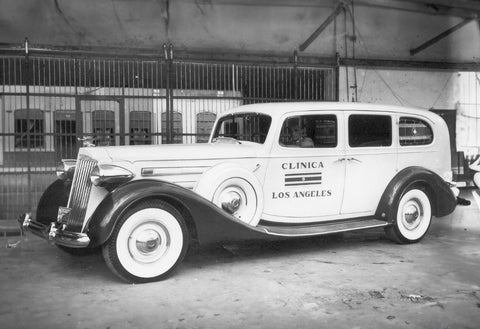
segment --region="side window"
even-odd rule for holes
[[[348,122],[349,144],[350,147],[386,147],[392,145],[392,120],[390,116],[386,115],[368,115],[360,114],[358,115],[350,115]]]
[[[281,146],[292,147],[335,148],[337,145],[338,136],[337,131],[337,119],[335,115],[308,115],[304,116],[298,116],[287,118],[284,122],[282,128],[279,142]]]
[[[399,124],[399,130],[400,144],[401,146],[416,145],[427,145],[432,143],[433,139],[433,132],[431,128],[427,123],[422,120],[416,118],[406,117],[401,117]]]
[[[20,109],[15,111],[14,115],[15,125],[15,148],[40,148],[45,146],[44,131],[44,115],[43,111],[36,109],[31,109],[28,114],[27,109]]]

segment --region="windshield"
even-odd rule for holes
[[[212,140],[214,142],[221,138],[232,138],[238,141],[246,141],[259,143],[263,144],[267,136],[271,123],[271,117],[264,114],[252,113],[239,113],[232,115],[228,115],[220,119],[216,126]]]

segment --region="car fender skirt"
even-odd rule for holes
[[[421,167],[408,167],[399,172],[392,180],[387,187],[383,194],[376,211],[376,218],[383,219],[393,222],[396,217],[396,206],[403,193],[415,186],[426,189],[427,195],[431,198],[433,215],[437,217],[441,217],[450,214],[455,208],[457,203],[456,198],[449,186],[439,175],[431,171]]]
[[[268,238],[270,236],[259,229],[242,222],[194,192],[174,184],[155,180],[138,180],[123,185],[112,191],[99,205],[87,224],[87,232],[91,242],[90,246],[99,246],[106,242],[112,234],[115,225],[126,211],[140,201],[153,198],[158,198],[170,203],[174,206],[180,206],[179,211],[187,211],[195,232],[190,232],[201,244],[214,242]]]

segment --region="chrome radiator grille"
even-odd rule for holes
[[[80,157],[77,162],[73,179],[69,198],[67,207],[72,209],[67,220],[67,224],[70,228],[81,229],[84,221],[92,185],[90,179],[90,175],[97,163],[96,161],[86,157]]]

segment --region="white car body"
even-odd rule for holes
[[[103,247],[107,263],[116,274],[125,280],[142,282],[163,278],[176,266],[183,256],[189,237],[199,241],[221,241],[251,234],[255,239],[270,236],[299,237],[384,226],[388,236],[400,243],[418,242],[427,232],[432,215],[442,216],[453,211],[456,201],[449,187],[451,176],[449,137],[447,127],[442,118],[426,110],[382,105],[351,103],[306,103],[261,104],[243,106],[226,112],[218,117],[208,143],[189,145],[157,145],[80,148],[77,163],[66,167],[60,176],[66,183],[57,185],[70,194],[67,204],[40,202],[36,222],[25,218],[24,226],[33,226],[56,243],[68,248]],[[61,206],[57,221],[47,219],[45,214]],[[161,249],[174,254],[164,264],[158,255]],[[48,233],[38,222],[51,222]]]
[[[292,223],[307,223],[373,215],[386,186],[399,171],[410,166],[420,166],[428,169],[443,177],[450,178],[451,173],[448,130],[442,118],[433,113],[423,110],[400,107],[353,103],[276,103],[245,106],[224,113],[217,121],[226,116],[238,113],[264,113],[272,117],[271,131],[263,144],[247,142],[236,143],[212,142],[212,135],[208,144],[160,145],[83,148],[79,153],[93,158],[104,164],[115,164],[131,171],[136,179],[153,178],[170,182],[194,191],[205,172],[223,163],[229,163],[231,167],[239,167],[253,173],[261,188],[258,192],[264,206],[259,217],[248,224],[256,226],[261,218],[271,222]],[[285,119],[293,115],[333,114],[338,116],[339,129],[338,144],[335,148],[288,148],[279,144],[280,128]],[[346,125],[349,114],[382,114],[391,116],[393,127],[392,145],[388,147],[372,147],[354,148],[349,146]],[[400,147],[398,132],[399,118],[402,116],[421,118],[430,124],[435,131],[433,142],[428,145]],[[322,183],[313,187],[304,186],[284,187],[284,175],[302,173],[321,172]],[[89,213],[93,213],[100,200],[97,196],[89,202]],[[217,183],[209,181],[209,186]],[[151,174],[145,174],[151,169]]]

